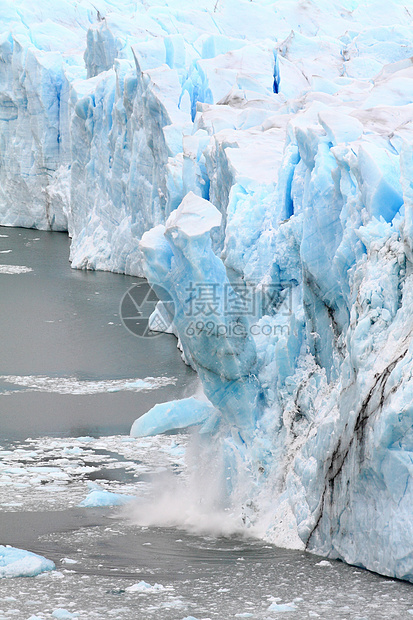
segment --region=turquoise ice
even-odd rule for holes
[[[55,565],[52,561],[34,553],[24,550],[9,546],[0,545],[0,578],[27,577],[34,577],[46,571],[51,571],[55,569]]]

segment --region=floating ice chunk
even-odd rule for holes
[[[78,612],[70,612],[67,610],[63,608],[56,608],[52,613],[52,617],[57,619],[58,620],[68,620],[76,618],[80,617]]]
[[[76,455],[83,454],[83,449],[78,446],[74,446],[76,447],[67,447],[63,448],[62,453],[65,455]]]
[[[33,269],[25,266],[7,265],[0,265],[0,274],[12,275],[19,274],[23,274],[28,273],[33,271]]]
[[[23,577],[31,577],[36,576],[43,572],[55,570],[55,566],[53,562],[41,556],[25,550],[7,546],[0,546],[0,578]]]
[[[132,593],[136,593],[136,592],[140,593],[149,594],[158,593],[164,591],[165,587],[163,585],[156,583],[152,586],[144,581],[139,582],[125,588],[126,592]]]
[[[103,490],[93,489],[87,496],[79,505],[81,507],[103,507],[122,506],[130,502],[136,498],[130,495],[123,494],[119,494]]]
[[[269,612],[274,613],[290,612],[295,611],[297,610],[297,606],[293,603],[281,604],[274,602],[269,606],[268,610]]]
[[[329,561],[325,560],[323,560],[315,564],[315,566],[326,567],[332,567],[332,565]]]
[[[156,405],[133,423],[130,433],[131,437],[140,437],[157,435],[168,431],[185,428],[204,423],[213,415],[216,410],[209,402],[204,401],[200,401],[193,397],[185,399],[172,401]]]

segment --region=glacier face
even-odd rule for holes
[[[413,287],[413,133],[413,12],[401,2],[247,0],[112,2],[44,2],[36,9],[22,0],[3,3],[0,46],[0,224],[69,231],[72,267],[113,270],[142,276],[168,290],[176,306],[174,326],[186,358],[198,372],[211,406],[210,423],[203,421],[202,432],[221,451],[225,484],[233,507],[252,530],[280,545],[301,548],[363,566],[387,575],[413,580],[412,482],[412,359],[411,330]],[[194,295],[212,288],[216,297],[213,312],[198,312],[198,328],[189,310]],[[254,317],[241,312],[246,294],[263,301]],[[148,428],[165,425],[165,406],[148,417]],[[204,421],[209,407],[194,407],[193,420]],[[190,407],[182,403],[182,420],[192,421]],[[228,299],[237,300],[238,312],[228,312]]]

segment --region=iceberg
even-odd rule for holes
[[[41,556],[31,552],[9,546],[0,545],[0,578],[27,577],[34,577],[44,572],[55,570],[55,566],[53,562]]]
[[[219,451],[228,505],[250,531],[279,545],[302,549],[413,582],[412,384],[413,218],[413,17],[402,0],[313,0],[303,3],[280,0],[153,0],[86,3],[68,0],[33,6],[24,0],[4,4],[0,36],[0,225],[67,231],[71,238],[70,261],[75,269],[102,269],[146,277],[151,284],[165,290],[176,307],[171,331],[178,336],[184,359],[198,372],[207,402],[184,401],[158,405],[135,423],[131,434],[146,435],[195,425],[202,436],[202,450]]]
[[[116,493],[101,489],[96,485],[97,488],[92,488],[84,500],[79,503],[79,507],[96,508],[106,507],[123,506],[135,499],[135,497],[130,495]]]

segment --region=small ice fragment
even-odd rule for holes
[[[61,620],[68,620],[72,619],[80,617],[78,616],[80,615],[76,612],[72,613],[67,610],[63,608],[58,608],[52,612],[52,617]]]
[[[78,504],[81,507],[102,507],[121,506],[126,504],[135,499],[135,497],[130,495],[113,493],[108,491],[102,490],[92,490],[83,501]]]
[[[332,567],[332,565],[329,561],[325,560],[323,560],[315,564],[315,566],[326,567]]]
[[[62,558],[61,562],[67,564],[74,564],[78,563],[78,561],[70,558],[65,558],[67,557],[63,558]]]
[[[163,585],[156,583],[152,586],[144,581],[139,582],[125,588],[126,592],[133,593],[137,592],[142,593],[150,594],[159,592],[165,590],[165,588]]]
[[[50,577],[52,577],[54,579],[64,579],[65,577],[64,573],[63,573],[60,571],[59,571],[56,570],[51,573],[50,572]]]
[[[74,455],[83,454],[83,450],[80,447],[76,446],[75,447],[69,448],[70,447],[65,447],[62,451],[63,454],[69,454]]]
[[[0,274],[5,274],[9,275],[20,274],[28,273],[33,271],[33,269],[25,266],[9,265],[0,265]]]
[[[296,610],[297,608],[295,604],[294,603],[280,604],[274,602],[269,606],[268,611],[274,613],[291,612]]]

